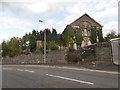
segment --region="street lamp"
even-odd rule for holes
[[[46,29],[44,32],[44,58],[43,61],[44,59],[44,64],[46,64]],[[44,22],[41,20],[38,21],[44,24],[44,30],[45,28],[45,22]]]

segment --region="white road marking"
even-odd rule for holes
[[[21,69],[14,69],[15,70],[20,71],[24,71],[34,73],[34,71]],[[8,70],[14,70],[10,68],[3,68],[1,69]]]
[[[24,71],[33,73],[35,71],[26,70],[20,69],[16,69],[19,71]]]
[[[20,71],[24,71],[25,70],[19,69],[16,70]]]
[[[35,71],[25,70],[23,71],[32,72],[33,73]]]
[[[8,70],[12,70],[14,69],[8,68],[3,68],[1,69]]]
[[[82,83],[93,85],[95,84],[91,82],[83,81],[79,80],[70,78],[59,76],[48,74],[45,75],[58,78],[69,80],[77,82]]]

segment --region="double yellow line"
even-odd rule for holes
[[[77,70],[86,71],[97,72],[102,73],[115,74],[120,74],[120,72],[107,71],[101,70],[96,70],[83,68],[70,67],[69,65],[69,67],[65,66],[61,66],[53,65],[0,65],[1,66],[18,66],[31,67],[43,67],[56,68],[68,69]]]

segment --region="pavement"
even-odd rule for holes
[[[108,68],[103,70],[103,67],[98,67],[86,66],[86,67],[74,65],[3,65],[2,68],[2,87],[5,88],[118,88],[118,76],[120,73],[116,71],[115,72],[116,68],[114,66],[112,67],[106,67]]]

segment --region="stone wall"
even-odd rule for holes
[[[99,43],[97,44],[91,45],[87,47],[82,50],[82,58],[85,60],[89,60],[87,61],[93,60],[91,61],[95,60],[98,61],[102,60],[107,61],[105,60],[112,61],[112,48],[110,43]]]
[[[66,51],[53,51],[49,53],[48,53],[46,57],[46,60],[48,64],[66,64],[67,63],[66,58]]]
[[[103,64],[110,63],[108,64],[112,63],[112,48],[110,43],[101,43],[97,44],[91,45],[90,46],[83,48],[78,49],[77,51],[71,52],[67,52],[63,50],[59,51],[49,51],[47,54],[46,58],[47,64],[65,64],[72,63],[70,64],[77,63],[87,64],[98,63],[98,64],[101,63]],[[44,56],[42,53],[33,53],[26,55],[22,55],[14,57],[9,57],[5,58],[2,60],[2,64],[43,64],[43,60]]]
[[[98,43],[93,45],[92,45],[82,48],[81,48],[78,50],[74,52],[68,52],[67,58],[68,60],[68,62],[72,62],[73,63],[78,62],[84,64],[92,64],[94,62],[98,63],[99,65],[99,63],[103,64],[107,64],[105,63],[110,64],[112,63],[112,50],[111,43]]]
[[[42,53],[30,53],[32,54],[25,55],[21,55],[13,57],[9,57],[3,58],[2,63],[3,64],[43,64],[43,60],[44,56]],[[49,63],[54,64],[59,64],[57,63],[61,64],[65,63],[63,64],[67,63],[65,59],[66,55],[65,57],[65,51],[50,51],[52,52],[48,52],[46,58],[47,64],[51,64]]]
[[[112,47],[110,43],[102,43],[95,45],[95,59],[100,61],[101,60],[107,60],[105,61],[109,60],[107,61],[112,61]]]
[[[24,55],[25,54],[13,57],[9,57],[3,58],[2,63],[3,64],[30,64],[39,63],[43,63],[43,54],[41,53],[30,53],[32,54]]]

